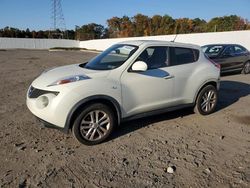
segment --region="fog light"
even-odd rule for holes
[[[46,96],[39,96],[41,97],[37,98],[36,104],[38,108],[42,109],[43,108],[47,107],[49,103],[49,98]]]

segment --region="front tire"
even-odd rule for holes
[[[211,85],[207,85],[209,86],[205,86],[200,92],[197,98],[195,107],[194,111],[202,115],[208,115],[214,112],[216,108],[218,99],[218,95],[217,91],[215,87]]]
[[[115,120],[113,111],[107,106],[103,104],[99,103],[95,103],[95,104],[88,105],[81,113],[80,112],[74,123],[72,130],[74,136],[79,142],[84,144],[87,145],[93,145],[98,144],[102,142],[109,137],[112,132],[114,128],[114,126]]]
[[[249,74],[250,72],[250,61],[247,61],[244,65],[243,69],[242,70],[242,74]]]

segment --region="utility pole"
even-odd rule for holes
[[[50,30],[50,38],[66,38],[68,37],[66,31],[66,25],[65,20],[63,14],[61,3],[61,0],[51,0],[51,24],[52,26]]]
[[[75,25],[75,40],[79,40],[80,36],[79,38],[78,31],[78,30],[81,28],[77,25]]]

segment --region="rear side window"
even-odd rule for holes
[[[170,47],[170,66],[180,65],[185,64],[196,62],[199,58],[199,50],[187,48],[174,47]]]
[[[235,51],[234,46],[230,46],[226,47],[223,53],[223,55],[230,55],[228,54],[233,55],[234,55]]]
[[[240,46],[236,45],[238,46],[234,46],[235,53],[238,54],[244,53],[246,50],[244,47]]]

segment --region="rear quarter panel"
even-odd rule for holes
[[[220,70],[211,63],[205,58],[203,52],[202,54],[201,52],[200,57],[196,65],[195,69],[191,75],[188,79],[187,83],[185,87],[184,92],[186,97],[185,99],[185,103],[195,103],[196,97],[199,91],[206,83],[210,82],[214,82],[218,83],[220,78]]]

